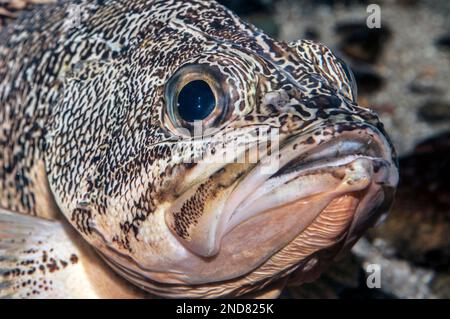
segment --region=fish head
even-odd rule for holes
[[[305,40],[289,43],[275,41],[259,30],[238,20],[233,14],[213,2],[199,2],[198,7],[179,5],[161,13],[143,33],[120,54],[107,61],[85,62],[76,73],[67,78],[62,98],[52,110],[46,154],[49,183],[59,207],[68,220],[117,272],[138,286],[160,296],[205,297],[237,296],[263,289],[287,278],[296,283],[311,281],[340,254],[350,248],[362,234],[389,210],[398,180],[395,151],[376,114],[357,104],[356,84],[348,66],[323,45]]]

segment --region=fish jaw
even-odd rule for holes
[[[320,192],[303,196],[293,201],[281,205],[270,203],[269,209],[261,209],[258,205],[261,199],[248,206],[242,206],[237,209],[236,214],[244,213],[247,208],[251,213],[244,221],[237,217],[232,217],[228,224],[233,227],[221,237],[220,248],[208,263],[199,262],[195,259],[186,259],[183,263],[183,271],[189,271],[189,283],[200,284],[218,280],[229,280],[243,275],[251,269],[255,269],[287,245],[306,229],[333,201],[349,194],[363,190],[370,184],[369,176],[371,168],[370,163],[364,159],[354,161],[342,170],[347,175],[341,180],[330,177],[323,178]],[[360,199],[355,197],[352,201],[340,208],[346,211],[346,218],[349,223]],[[305,178],[298,178],[298,187],[307,184],[315,176],[311,175]],[[276,195],[267,197],[269,201],[275,199]],[[227,263],[227,267],[219,266]]]
[[[210,258],[219,254],[224,238],[241,224],[261,214],[273,215],[275,233],[279,227],[276,223],[281,223],[272,212],[289,211],[296,222],[292,220],[287,223],[294,225],[294,233],[298,234],[308,226],[327,205],[330,201],[342,195],[367,189],[372,182],[382,184],[394,188],[399,178],[387,144],[382,136],[377,134],[372,130],[357,130],[349,134],[344,134],[317,147],[306,147],[300,152],[294,150],[294,145],[301,143],[303,136],[293,140],[282,148],[279,155],[274,153],[273,157],[279,156],[281,169],[271,176],[264,172],[262,164],[249,172],[246,177],[236,181],[233,185],[218,193],[213,201],[206,201],[203,214],[191,228],[185,232],[184,236],[180,236],[174,216],[187,201],[191,200],[201,187],[207,186],[211,178],[206,183],[200,183],[181,196],[166,212],[166,223],[178,240],[191,252],[201,257]],[[305,200],[315,195],[315,200],[305,204]],[[370,150],[364,150],[373,142],[375,147]],[[338,153],[343,153],[334,160],[333,156]],[[297,169],[289,167],[297,164]],[[271,251],[280,245],[275,245]],[[374,174],[374,167],[378,171]]]
[[[199,297],[238,296],[259,290],[287,277],[292,277],[294,284],[313,281],[326,265],[353,245],[356,239],[382,215],[388,211],[398,179],[397,168],[392,158],[391,148],[385,138],[373,128],[363,128],[330,136],[324,141],[291,153],[294,144],[299,143],[311,134],[303,134],[292,140],[281,148],[282,157],[279,171],[272,175],[262,174],[254,167],[246,176],[230,186],[224,200],[214,218],[199,221],[200,228],[193,228],[194,240],[189,241],[179,237],[171,230],[172,243],[178,242],[179,253],[156,267],[117,258],[107,258],[112,267],[132,282],[149,291],[166,297]],[[201,255],[217,242],[219,249],[210,257]],[[171,221],[167,217],[173,206],[168,205],[164,211],[166,224]],[[216,233],[204,232],[211,221],[218,223],[211,227]],[[361,147],[370,143],[370,149]]]

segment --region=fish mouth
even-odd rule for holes
[[[161,296],[172,297],[199,297],[238,296],[261,289],[287,277],[298,283],[313,280],[314,275],[321,272],[323,266],[353,245],[366,229],[377,221],[390,207],[398,180],[398,173],[391,147],[385,136],[372,126],[366,125],[346,130],[333,129],[332,133],[323,135],[324,127],[306,133],[293,136],[284,142],[279,151],[270,156],[278,156],[279,168],[270,174],[263,170],[264,161],[247,169],[245,174],[238,173],[233,182],[227,185],[203,206],[203,214],[188,230],[188,236],[181,236],[174,226],[174,215],[200,186],[217,177],[222,182],[219,171],[203,178],[204,182],[183,193],[179,198],[162,212],[168,231],[172,236],[168,238],[178,253],[158,264],[130,263],[117,258],[106,258],[107,262],[127,279],[146,290]],[[317,140],[312,143],[311,136],[316,136]]]
[[[188,251],[186,258],[175,266],[168,282],[198,285],[214,282],[231,280],[257,270],[307,230],[324,211],[334,209],[342,227],[337,232],[332,242],[336,242],[338,237],[347,237],[346,242],[351,242],[381,214],[376,208],[390,206],[385,204],[391,196],[385,195],[393,192],[398,182],[397,168],[392,159],[391,148],[385,137],[375,128],[366,126],[352,131],[336,132],[316,143],[311,143],[310,136],[314,136],[314,132],[293,136],[281,147],[278,155],[279,169],[273,174],[263,173],[264,164],[260,163],[243,177],[236,181],[219,201],[214,210],[198,219],[187,237],[180,236],[173,228],[173,211],[178,210],[177,204],[166,213],[166,223],[173,231],[174,235]],[[329,220],[329,228],[333,229],[335,221]],[[181,197],[180,202],[187,199]]]

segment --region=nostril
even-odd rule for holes
[[[281,89],[281,90],[274,91],[266,93],[264,97],[262,102],[262,106],[268,108],[278,110],[282,110],[284,106],[290,102],[290,98],[287,92],[286,91]]]

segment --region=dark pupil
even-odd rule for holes
[[[182,119],[186,121],[193,122],[197,120],[203,120],[211,114],[215,107],[215,97],[209,85],[205,81],[199,80],[194,80],[183,87],[178,96],[178,103],[177,101],[178,112]]]

